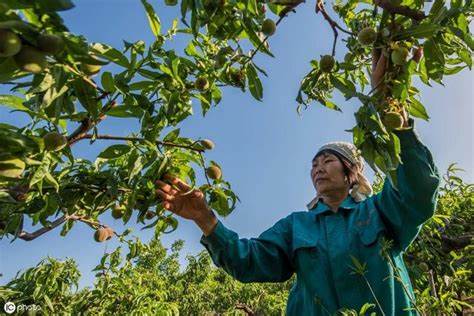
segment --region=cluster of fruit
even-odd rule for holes
[[[18,158],[11,158],[0,161],[0,176],[7,178],[19,178],[25,170],[26,165],[24,161]],[[49,132],[43,136],[44,148],[48,151],[58,151],[65,147],[68,141],[66,137],[56,132]]]
[[[19,35],[12,30],[6,29],[0,29],[0,57],[12,57],[19,68],[24,71],[34,73],[41,73],[47,66],[47,55],[55,55],[61,52],[65,47],[63,39],[59,36],[52,34],[40,34],[36,39],[36,45],[34,46],[29,43],[23,42]]]
[[[48,56],[58,57],[66,48],[66,43],[62,36],[54,34],[43,33],[39,33],[34,40],[27,40],[22,38],[21,34],[16,33],[14,27],[26,27],[21,21],[9,21],[12,28],[0,28],[0,58],[12,58],[19,69],[23,71],[35,74],[41,73],[44,69],[48,67]],[[94,55],[90,54],[87,61],[81,63],[80,66],[81,71],[88,76],[92,76],[100,71],[102,66],[101,61],[97,59]],[[7,22],[5,25],[9,25]]]
[[[206,169],[206,174],[210,179],[217,180],[221,178],[222,177],[222,173],[221,169],[217,166],[216,165],[212,165],[207,168]],[[203,149],[207,150],[211,150],[215,147],[214,142],[208,139],[204,139],[198,142]]]
[[[390,48],[390,59],[393,64],[400,66],[405,64],[407,60],[409,53],[408,48],[402,45],[398,44],[393,44]],[[366,27],[358,32],[357,37],[358,42],[362,46],[369,46],[374,44],[378,37],[377,32],[371,27]],[[321,71],[328,73],[333,71],[335,64],[335,60],[333,56],[329,55],[325,55],[321,57],[320,63],[320,67]],[[413,57],[414,60],[418,62],[421,57],[421,50],[416,50]],[[352,55],[351,53],[347,53],[343,60],[346,62],[350,62]],[[382,29],[382,35],[383,35],[390,31],[386,29]]]

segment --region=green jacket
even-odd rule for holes
[[[397,169],[399,190],[394,189],[389,180],[385,181],[381,192],[357,203],[350,195],[341,204],[337,213],[332,212],[328,206],[321,201],[308,211],[293,212],[262,233],[258,238],[240,239],[237,233],[227,228],[219,221],[213,232],[207,237],[202,235],[201,242],[210,254],[214,263],[241,282],[280,282],[288,280],[295,272],[298,277],[290,292],[286,310],[287,315],[331,315],[343,308],[359,309],[367,302],[376,305],[370,310],[380,315],[416,315],[413,305],[414,293],[403,259],[404,252],[417,235],[425,221],[432,217],[436,207],[440,177],[429,150],[422,144],[414,130],[414,124],[411,118],[411,129],[396,132],[400,139],[402,164]],[[354,273],[355,261],[365,266],[363,274]],[[384,246],[387,240],[392,245],[388,249]]]

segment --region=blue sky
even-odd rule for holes
[[[257,56],[257,63],[268,71],[269,78],[262,78],[264,89],[264,101],[260,102],[236,89],[226,89],[221,104],[202,118],[199,106],[195,106],[195,115],[181,123],[181,135],[193,138],[211,138],[216,144],[216,149],[205,154],[207,159],[217,161],[222,166],[224,176],[241,200],[233,214],[222,220],[224,224],[246,238],[255,237],[292,211],[302,210],[315,193],[309,175],[312,158],[318,148],[326,142],[338,140],[352,141],[351,135],[343,130],[353,128],[355,121],[353,114],[360,104],[355,100],[345,101],[341,98],[336,98],[344,113],[329,110],[315,103],[300,116],[297,115],[295,98],[301,78],[310,70],[309,61],[332,51],[332,32],[321,16],[315,15],[313,1],[302,5],[279,25],[277,32],[270,40],[270,46],[276,58]],[[474,167],[473,128],[473,73],[465,70],[457,75],[445,78],[445,87],[436,84],[431,88],[420,85],[422,101],[431,117],[430,122],[415,119],[415,127],[423,142],[430,150],[441,173],[445,172],[448,165],[454,162],[467,171],[459,174],[466,182],[472,183]],[[59,228],[31,242],[19,240],[12,243],[5,239],[0,242],[0,284],[6,284],[18,271],[35,265],[47,255],[62,259],[70,257],[75,259],[82,273],[81,287],[91,285],[94,277],[91,269],[97,265],[104,251],[113,249],[119,244],[114,240],[100,244],[93,241],[93,230],[79,222],[66,237],[60,237]],[[122,40],[133,41],[142,39],[149,43],[153,40],[144,12],[139,1],[123,0],[82,0],[76,1],[76,8],[61,14],[71,31],[85,36],[90,41],[107,43],[117,48],[122,48]],[[163,237],[163,243],[168,247],[176,238],[185,240],[184,254],[195,254],[205,248],[199,242],[202,233],[193,222],[180,219],[178,230]],[[110,118],[100,124],[99,132],[124,136],[139,129],[136,121]],[[113,142],[100,140],[92,145],[85,141],[72,148],[76,156],[93,160],[97,154]],[[162,29],[167,29],[178,14],[178,8],[164,7],[164,1],[152,1],[162,21]],[[28,122],[24,116],[10,113],[6,108],[0,107],[0,121],[20,126]],[[100,219],[120,232],[126,228],[105,213]],[[132,225],[135,234],[146,241],[152,237],[152,230],[140,231],[138,226]],[[342,58],[346,52],[340,41],[336,57]],[[366,167],[369,180],[373,180],[373,171]],[[172,45],[182,48],[182,42],[178,41]],[[0,87],[0,93],[6,93],[6,87]],[[182,255],[181,263],[187,262]]]

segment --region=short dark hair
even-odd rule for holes
[[[326,156],[330,154],[334,155],[340,161],[343,166],[343,170],[344,174],[348,179],[350,184],[350,188],[352,188],[356,183],[357,185],[357,166],[353,164],[346,158],[336,151],[329,149],[325,149],[318,153],[313,159],[313,162],[318,157],[322,155]]]

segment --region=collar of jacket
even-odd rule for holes
[[[324,203],[321,197],[315,197],[307,206],[308,210],[316,215],[323,213],[327,211],[330,211],[331,209],[328,205]],[[349,194],[343,201],[339,207],[340,208],[346,209],[346,210],[355,208],[358,203],[354,200],[352,196]]]

